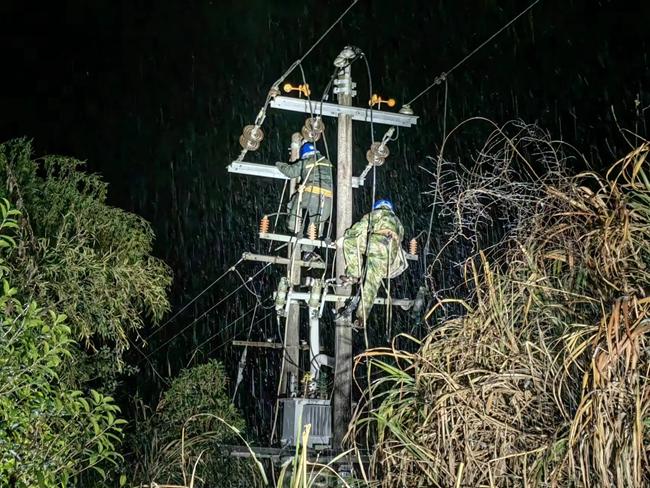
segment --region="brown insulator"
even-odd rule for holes
[[[390,151],[386,145],[382,143],[378,142],[374,142],[369,149],[366,154],[367,161],[371,164],[377,166],[381,166],[384,162],[386,158],[390,155]]]
[[[324,123],[321,117],[317,116],[313,118],[307,118],[304,125],[307,129],[315,132],[320,133],[324,131]]]
[[[305,141],[314,142],[318,141],[320,138],[322,133],[314,130],[310,130],[307,126],[303,126],[301,130],[301,132],[302,136]]]
[[[239,142],[242,148],[249,151],[254,151],[258,149],[260,144],[259,142],[253,141],[244,137],[244,135],[240,135]]]
[[[412,255],[417,255],[418,253],[418,243],[416,239],[414,238],[410,240],[409,245],[409,253]]]
[[[261,142],[264,138],[264,133],[262,129],[257,125],[246,125],[243,130],[243,138],[256,142]]]
[[[317,235],[317,228],[315,224],[314,223],[310,223],[307,228],[307,234],[308,238],[312,240],[316,240],[318,236]]]
[[[270,221],[268,216],[264,215],[261,220],[259,226],[259,232],[262,233],[268,233],[270,228]]]

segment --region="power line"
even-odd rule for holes
[[[209,313],[234,294],[246,285],[246,281],[240,285],[234,290],[225,297],[209,308],[198,317],[184,327],[170,338],[156,348],[145,357],[145,359],[148,359],[165,346],[188,329],[195,324]],[[262,268],[253,275],[249,277],[247,281],[250,281],[272,264],[270,262]],[[141,359],[138,364],[143,361]]]
[[[435,78],[433,82],[412,99],[412,100],[406,103],[410,105],[430,90],[430,89],[446,80],[447,77],[455,70],[496,37],[537,4],[541,0],[535,0],[526,8],[482,43],[457,63],[451,69],[446,72],[443,72]]]
[[[227,345],[235,340],[240,335],[235,335],[230,339],[212,349],[208,352],[208,356],[214,352],[221,349]],[[275,312],[269,312],[263,317],[254,323],[253,325],[257,325],[265,320]],[[253,310],[248,310],[247,314],[251,312]],[[241,316],[240,319],[242,318]]]
[[[303,55],[294,62],[274,84],[273,86],[277,86],[308,56],[329,33],[347,14],[356,4],[360,0],[353,0],[352,2],[346,9],[330,26],[312,45]]]
[[[136,343],[129,338],[127,337],[128,342],[134,347],[136,351],[140,353],[143,357],[149,364],[151,368],[155,375],[159,377],[163,383],[168,384],[169,384],[169,381],[162,376],[157,370],[154,365],[144,352],[138,347]]]
[[[253,323],[258,306],[259,308],[259,303],[256,303],[254,308],[247,311],[229,323],[225,326],[221,328],[216,332],[198,345],[194,349],[194,353],[198,350],[204,345],[217,336],[227,330],[239,321],[248,315],[253,311],[253,317],[251,320],[250,330],[253,326]]]
[[[191,305],[215,285],[224,277],[230,272],[235,271],[236,267],[244,260],[240,257],[239,261],[229,268],[221,275],[206,287],[186,304],[170,318],[164,323],[155,329],[144,341],[147,341],[157,334],[161,330],[170,323],[182,313]]]

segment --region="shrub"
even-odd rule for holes
[[[119,410],[111,398],[93,390],[87,395],[77,390],[71,390],[61,383],[57,372],[62,362],[70,357],[74,341],[65,316],[40,307],[33,299],[23,303],[18,297],[26,294],[8,283],[6,275],[10,268],[6,256],[15,251],[16,245],[20,246],[8,232],[17,229],[18,211],[10,209],[7,199],[0,202],[0,277],[2,281],[2,292],[0,296],[0,485],[20,487],[42,486],[47,487],[72,485],[84,471],[93,470],[105,479],[107,469],[117,464],[121,457],[117,452],[121,437],[121,427],[124,421],[118,419]]]

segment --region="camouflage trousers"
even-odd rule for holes
[[[366,234],[355,238],[346,238],[343,242],[343,252],[346,265],[346,276],[363,279],[360,304],[356,310],[356,317],[363,326],[368,318],[383,279],[388,278],[391,263],[397,253],[397,249],[393,239],[375,234],[371,234],[366,249]],[[364,255],[366,260],[365,276],[362,276]]]

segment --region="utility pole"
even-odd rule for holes
[[[335,329],[335,371],[333,397],[333,440],[335,448],[340,448],[351,418],[352,354],[352,329],[351,324],[345,324],[336,322]],[[352,223],[352,116],[342,112],[338,117],[336,210],[336,236],[337,240],[341,238]],[[351,106],[354,93],[351,72],[350,62],[355,55],[353,50],[346,47],[334,62],[340,69],[338,77],[335,81],[335,91],[340,106]],[[336,262],[336,276],[345,275],[345,263],[342,251],[338,250]],[[350,286],[337,288],[336,295],[349,296],[351,291]],[[337,311],[346,304],[340,300],[337,304]]]
[[[301,422],[313,424],[310,440],[314,445],[329,445],[336,450],[340,449],[351,419],[352,408],[352,343],[353,331],[350,323],[335,321],[335,358],[325,357],[319,352],[318,321],[325,302],[333,302],[340,311],[351,294],[351,287],[335,286],[335,294],[328,294],[321,281],[301,284],[301,268],[328,270],[331,263],[311,260],[301,261],[301,250],[303,245],[334,249],[336,245],[328,241],[303,237],[292,228],[288,236],[270,232],[266,216],[266,224],[260,226],[259,238],[285,243],[289,249],[286,256],[269,256],[245,252],[242,257],[247,260],[287,266],[287,275],[283,277],[276,293],[276,311],[286,318],[285,340],[277,344],[241,340],[239,345],[250,347],[270,347],[284,350],[281,384],[281,398],[283,403],[282,438],[291,445],[297,445],[302,431]],[[334,92],[339,103],[317,102],[318,117],[338,118],[337,154],[336,219],[336,239],[340,239],[352,224],[353,188],[362,187],[369,167],[381,164],[388,153],[382,141],[383,149],[371,147],[370,153],[375,151],[380,162],[368,160],[368,165],[359,177],[352,177],[352,150],[353,144],[352,121],[397,127],[410,127],[418,122],[416,117],[407,105],[397,113],[372,109],[374,105],[383,102],[380,96],[373,94],[368,107],[354,107],[351,101],[356,94],[351,76],[351,63],[362,51],[349,46],[344,48],[333,62],[338,69]],[[321,364],[334,368],[333,400],[318,399],[292,392],[288,378],[294,378],[296,385],[299,381],[301,303],[308,305],[310,312],[310,343],[308,349],[310,370],[319,371]],[[228,166],[229,172],[282,180],[288,178],[274,165],[242,161],[246,151],[257,149],[262,138],[258,126],[246,126],[240,139],[243,150],[242,155]],[[272,87],[271,108],[307,114],[314,120],[314,108],[308,99],[280,96],[280,87]],[[411,307],[413,300],[389,298],[376,298],[375,303],[390,306]],[[345,274],[345,261],[340,249],[333,267],[337,276]],[[298,149],[302,141],[301,132],[292,135],[292,162],[298,158]],[[295,179],[289,188],[292,195],[295,190]],[[308,292],[300,290],[308,286],[312,289]],[[289,84],[290,91],[296,89]],[[303,130],[309,132],[306,124]],[[316,327],[312,330],[312,320]]]

